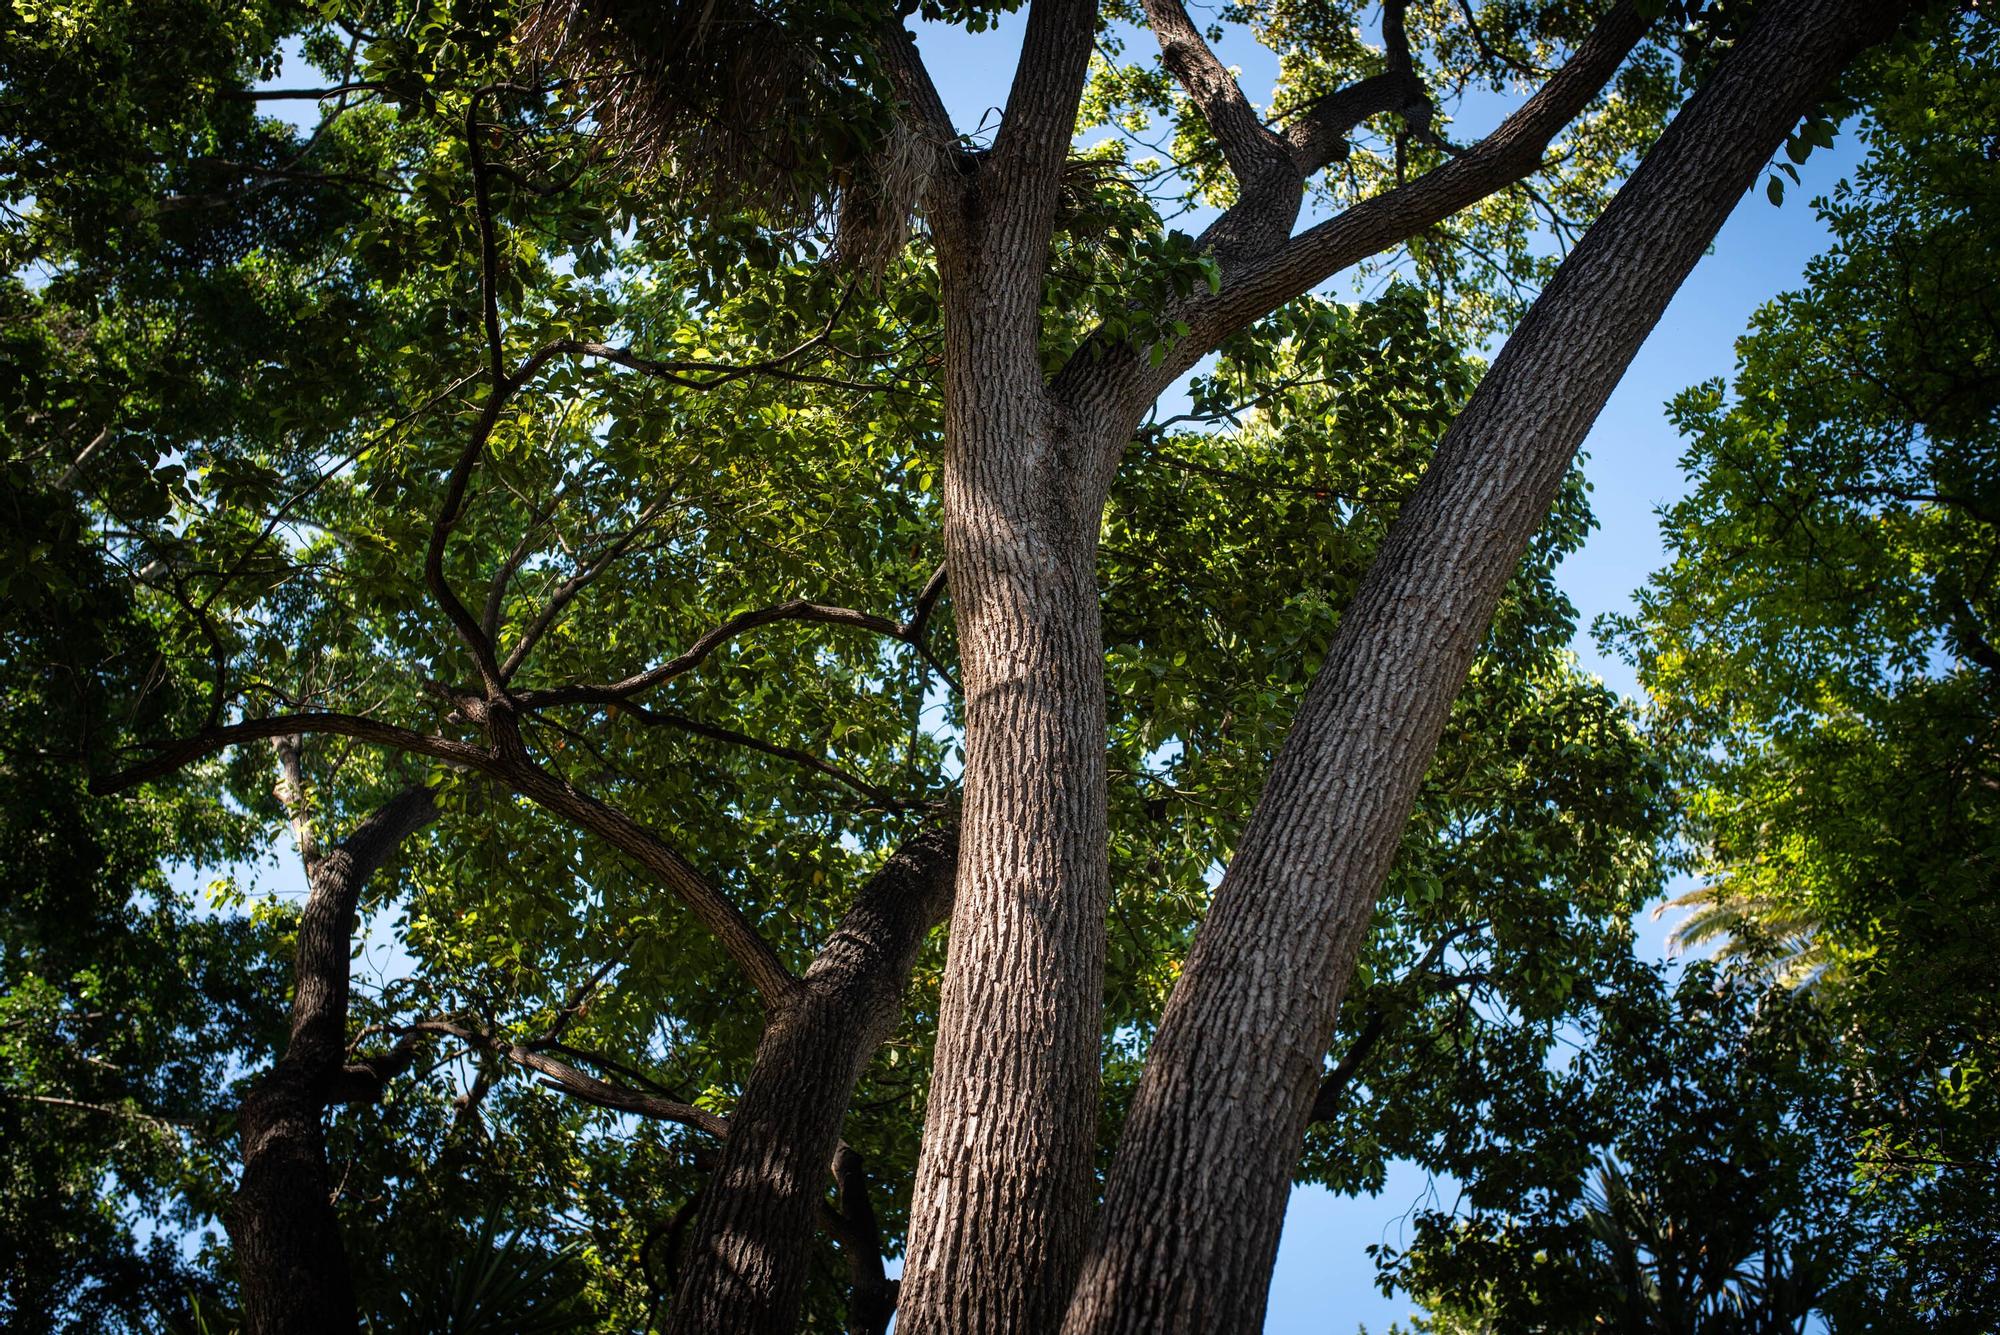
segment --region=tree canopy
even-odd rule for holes
[[[1017,1125],[992,1113],[939,1140],[969,1078],[976,941],[1056,951],[1006,989],[1043,1013],[990,1027],[1037,1054],[998,1098],[1086,1208],[1101,1196],[1197,941],[1311,712],[1310,683],[1486,396],[1513,384],[1488,356],[1565,264],[1671,120],[1695,126],[1801,20],[1783,5],[1263,4],[1227,14],[1278,55],[1271,127],[1255,116],[1181,5],[1036,6],[1000,131],[953,130],[913,55],[906,18],[985,32],[1011,5],[85,2],[17,4],[0,24],[5,469],[0,951],[0,1314],[49,1329],[284,1328],[282,1261],[380,1329],[693,1329],[707,1284],[775,1328],[883,1330],[898,1293],[884,1271],[944,1200],[926,1156]],[[1979,1204],[1994,1147],[1986,798],[1992,645],[1992,212],[1990,20],[1936,15],[1827,92],[1846,50],[1814,28],[1781,119],[1797,161],[1850,103],[1870,109],[1871,162],[1827,207],[1839,244],[1746,340],[1740,379],[1679,400],[1697,490],[1670,519],[1678,553],[1624,629],[1656,703],[1648,718],[1577,667],[1556,570],[1593,523],[1567,439],[1478,600],[1449,620],[1469,665],[1436,681],[1435,751],[1409,746],[1411,790],[1331,979],[1280,1178],[1369,1192],[1398,1157],[1471,1183],[1481,1212],[1538,1202],[1527,1234],[1440,1220],[1398,1272],[1418,1293],[1516,1311],[1508,1285],[1585,1257],[1603,1219],[1681,1218],[1712,1184],[1648,1153],[1728,1108],[1761,1146],[1835,1105],[1862,1148],[1802,1141],[1730,1219],[1743,1228],[1817,1209],[1847,1174],[1882,1193],[1840,1226],[1902,1240],[1924,1312],[1975,1310],[1948,1275],[1993,1238]],[[1766,947],[1804,932],[1817,977],[1796,1004],[1742,980],[1667,990],[1632,958],[1631,919],[1664,885],[1679,833],[1715,875],[1702,919],[1786,989],[1800,982]],[[1062,1315],[1087,1239],[1070,1228],[1041,1274]],[[1064,943],[981,908],[1021,902],[1098,934]],[[730,1269],[732,1236],[800,1237],[796,1256]],[[330,1236],[259,1212],[289,1198],[328,1201]],[[1020,456],[1074,469],[1017,485],[979,462]],[[988,268],[1035,217],[1032,265]],[[1754,1108],[1732,1042],[1759,1045]],[[1511,110],[1488,136],[1460,134],[1494,102]],[[920,1287],[910,1324],[951,1320]]]

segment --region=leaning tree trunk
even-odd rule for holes
[[[245,1094],[240,1115],[242,1175],[225,1221],[236,1252],[247,1335],[352,1335],[357,1322],[352,1286],[330,1192],[323,1118],[344,1067],[353,918],[361,887],[401,841],[434,818],[431,790],[416,787],[399,794],[368,817],[340,846],[316,855],[302,819],[296,816],[310,889],[298,930],[290,1039],[282,1058]]]
[[[808,1269],[802,1262],[813,1242],[850,1097],[863,1070],[900,1016],[903,993],[926,933],[950,911],[958,849],[958,825],[950,820],[929,827],[903,846],[865,886],[842,924],[808,969],[795,997],[774,1011],[765,1030],[694,1224],[667,1330],[672,1335],[788,1335],[795,1330]],[[880,1307],[881,1294],[862,1292],[850,1301]]]
[[[1888,33],[1906,6],[1873,0],[1764,0],[1753,28],[1679,116],[1549,284],[1448,434],[1347,611],[1174,991],[1129,1118],[1107,1191],[1098,1238],[1062,1330],[1072,1335],[1253,1331],[1260,1325],[1286,1197],[1342,992],[1368,931],[1372,909],[1453,699],[1527,542],[1544,517],[1580,442],[1653,324],[1786,133],[1860,48]]]

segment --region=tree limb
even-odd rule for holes
[[[519,1044],[498,1035],[449,1019],[420,1020],[401,1028],[404,1033],[447,1035],[537,1074],[538,1084],[595,1106],[687,1126],[718,1137],[727,1136],[728,1120],[723,1116],[691,1104],[610,1084],[550,1055],[533,1045]]]
[[[301,712],[242,722],[210,730],[167,746],[153,758],[111,776],[91,780],[92,792],[116,793],[172,773],[187,764],[241,742],[304,733],[344,735],[411,754],[426,755],[487,775],[551,812],[600,837],[647,868],[683,901],[773,1007],[791,997],[798,982],[739,907],[709,884],[673,847],[622,811],[584,793],[535,764],[517,744],[489,749],[353,715],[324,712]],[[497,730],[511,727],[512,710],[498,707],[474,707],[475,721]]]
[[[1223,271],[1219,293],[1198,292],[1162,314],[1187,324],[1190,331],[1154,366],[1145,350],[1096,332],[1088,337],[1055,379],[1053,390],[1062,402],[1093,417],[1122,442],[1127,429],[1170,384],[1229,335],[1359,261],[1387,249],[1540,168],[1546,145],[1598,95],[1646,31],[1647,23],[1632,0],[1622,0],[1599,24],[1560,71],[1477,145],[1413,181],[1370,198],[1258,255],[1218,255]]]

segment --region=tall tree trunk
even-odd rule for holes
[[[969,160],[930,206],[945,306],[945,547],[961,653],[967,719],[960,874],[898,1319],[903,1335],[988,1335],[1051,1330],[1059,1320],[1088,1239],[1097,1109],[1108,874],[1104,673],[1095,566],[1104,482],[1076,461],[1104,453],[1048,393],[1040,362],[1040,301],[1050,233],[1096,20],[1091,0],[1036,0],[1001,130],[990,155]]]
[[[980,421],[962,423],[948,464],[946,537],[966,699],[964,867],[953,925],[899,1328],[915,1334],[1047,1329],[1057,1317],[1086,1242],[1096,1117],[1108,870],[1103,665],[1095,576],[1097,503],[1065,489],[1062,465],[1071,443],[1036,379],[1013,394],[985,394]]]
[[[354,1332],[357,1320],[351,1281],[331,1199],[323,1119],[344,1067],[353,918],[361,887],[401,841],[434,818],[435,806],[429,788],[407,789],[372,813],[343,843],[323,855],[316,852],[297,800],[295,749],[287,764],[294,818],[310,889],[298,930],[290,1039],[282,1057],[246,1094],[240,1112],[242,1176],[225,1221],[236,1252],[247,1335],[309,1335]]]
[[[669,1325],[670,1335],[789,1335],[795,1328],[808,1269],[802,1262],[812,1245],[852,1091],[866,1065],[895,1025],[911,969],[927,933],[950,911],[959,847],[956,821],[930,826],[902,847],[869,882],[802,980],[797,996],[771,1014],[694,1224]],[[864,1304],[880,1295],[857,1294]]]
[[[1679,116],[1547,287],[1453,427],[1348,609],[1190,955],[1155,1043],[1109,1184],[1098,1239],[1063,1328],[1070,1335],[1253,1331],[1260,1325],[1287,1193],[1341,995],[1367,933],[1372,910],[1448,712],[1505,586],[1589,427],[1651,327],[1785,134],[1858,50],[1888,33],[1906,6],[1871,0],[1764,0],[1754,27]]]

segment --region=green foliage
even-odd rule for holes
[[[8,208],[0,381],[8,518],[0,537],[6,925],[0,956],[0,1236],[57,1240],[7,1270],[9,1319],[100,1330],[228,1319],[227,1255],[214,1227],[229,1188],[233,1102],[279,1038],[292,913],[244,864],[285,848],[267,752],[249,746],[115,801],[86,787],[170,736],[294,709],[337,711],[456,740],[479,735],[449,697],[479,674],[427,588],[426,562],[490,630],[519,692],[612,681],[674,657],[735,615],[803,598],[908,622],[938,561],[940,304],[935,260],[921,234],[855,277],[827,214],[884,179],[874,5],[517,6],[472,0],[144,5],[18,4],[0,24],[0,194]],[[1134,440],[1102,533],[1114,886],[1103,1121],[1108,1150],[1184,948],[1345,602],[1481,369],[1466,347],[1505,324],[1550,266],[1548,233],[1594,212],[1673,102],[1678,71],[1668,43],[1646,47],[1535,180],[1418,239],[1367,302],[1301,299],[1228,342],[1175,411]],[[1497,1154],[1599,1086],[1560,1056],[1564,1036],[1636,989],[1628,919],[1659,885],[1664,773],[1622,703],[1567,656],[1574,615],[1553,575],[1592,523],[1577,476],[1514,580],[1427,782],[1334,1046],[1365,1063],[1300,1165],[1302,1178],[1368,1191],[1397,1154],[1478,1183],[1482,1209],[1517,1194],[1569,1203],[1604,1137],[1577,1129],[1525,1161]],[[418,1016],[452,1015],[628,1082],[726,1112],[750,1067],[761,1022],[719,947],[625,857],[471,774],[328,737],[305,748],[312,825],[332,841],[400,786],[431,783],[444,815],[369,887],[358,935],[390,963],[352,1002],[361,1049]],[[836,626],[763,625],[632,702],[551,704],[524,722],[524,743],[551,774],[661,832],[802,967],[871,872],[955,783],[960,714],[948,593],[917,647]],[[333,1170],[362,1304],[383,1330],[570,1321],[642,1329],[670,1293],[677,1231],[710,1158],[701,1136],[562,1100],[502,1061],[442,1046],[371,1104],[331,1115]],[[1227,191],[1200,122],[1145,63],[1100,68],[1085,126],[1168,117],[1179,166],[1162,175],[1106,146],[1071,165],[1044,293],[1044,360],[1054,368],[1096,334],[1165,356],[1190,331],[1163,312],[1221,275],[1170,218]],[[942,946],[921,957],[903,1022],[858,1089],[844,1137],[867,1158],[890,1251],[899,1250],[928,1074]],[[1481,4],[1479,42],[1440,4],[1413,7],[1412,39],[1438,80],[1516,93],[1581,38],[1588,7]],[[1299,96],[1381,69],[1345,6],[1279,4],[1252,16]],[[1442,159],[1450,149],[1382,116],[1316,188],[1341,205]],[[563,46],[610,24],[643,86],[622,104]],[[301,129],[245,94],[283,68],[284,83],[333,87]],[[693,31],[736,57],[681,85],[660,46]],[[834,1328],[844,1299],[829,1247],[814,1258],[808,1327]],[[165,867],[239,870],[208,912]],[[500,406],[490,379],[562,341],[623,352],[548,354]],[[1007,5],[922,7],[977,31]],[[784,40],[770,70],[744,70],[768,38]],[[535,1314],[522,1305],[550,1289],[579,1296]]]
[[[1942,49],[1890,49],[1862,73],[1875,87],[1867,163],[1819,206],[1836,243],[1808,267],[1806,286],[1765,308],[1740,346],[1735,383],[1697,386],[1673,403],[1695,489],[1664,516],[1675,560],[1642,595],[1638,617],[1613,627],[1631,649],[1655,704],[1657,734],[1678,749],[1689,839],[1706,883],[1681,901],[1693,911],[1682,937],[1716,942],[1785,985],[1805,987],[1836,1021],[1851,1070],[1854,1170],[1891,1222],[1874,1245],[1896,1260],[1876,1277],[1918,1317],[1941,1323],[1990,1304],[1996,1222],[1987,1192],[2000,1157],[2000,1093],[1993,1084],[2000,978],[1994,971],[1996,821],[1994,719],[2000,681],[1994,577],[2000,566],[2000,357],[1992,283],[2000,199],[1990,131],[2000,106],[1993,22],[1970,13],[1949,19]]]
[[[502,1237],[497,1223],[489,1218],[473,1237],[441,1239],[428,1267],[413,1266],[403,1279],[400,1300],[382,1317],[371,1323],[371,1329],[392,1335],[552,1335],[598,1328],[596,1316],[576,1297],[576,1256],[570,1251],[542,1252],[525,1242],[519,1230]]]
[[[1378,1263],[1431,1309],[1427,1330],[1519,1331],[1647,1330],[1699,1335],[1796,1328],[1809,1312],[1836,1305],[1867,1271],[1867,1209],[1846,1190],[1840,1071],[1824,1014],[1808,1004],[1705,966],[1692,966],[1670,988],[1660,978],[1635,981],[1608,1005],[1573,1069],[1575,1091],[1559,1137],[1530,1127],[1490,1145],[1482,1185],[1510,1160],[1537,1165],[1517,1172],[1529,1188],[1504,1196],[1475,1189],[1468,1211],[1420,1213],[1407,1250],[1380,1249]]]

